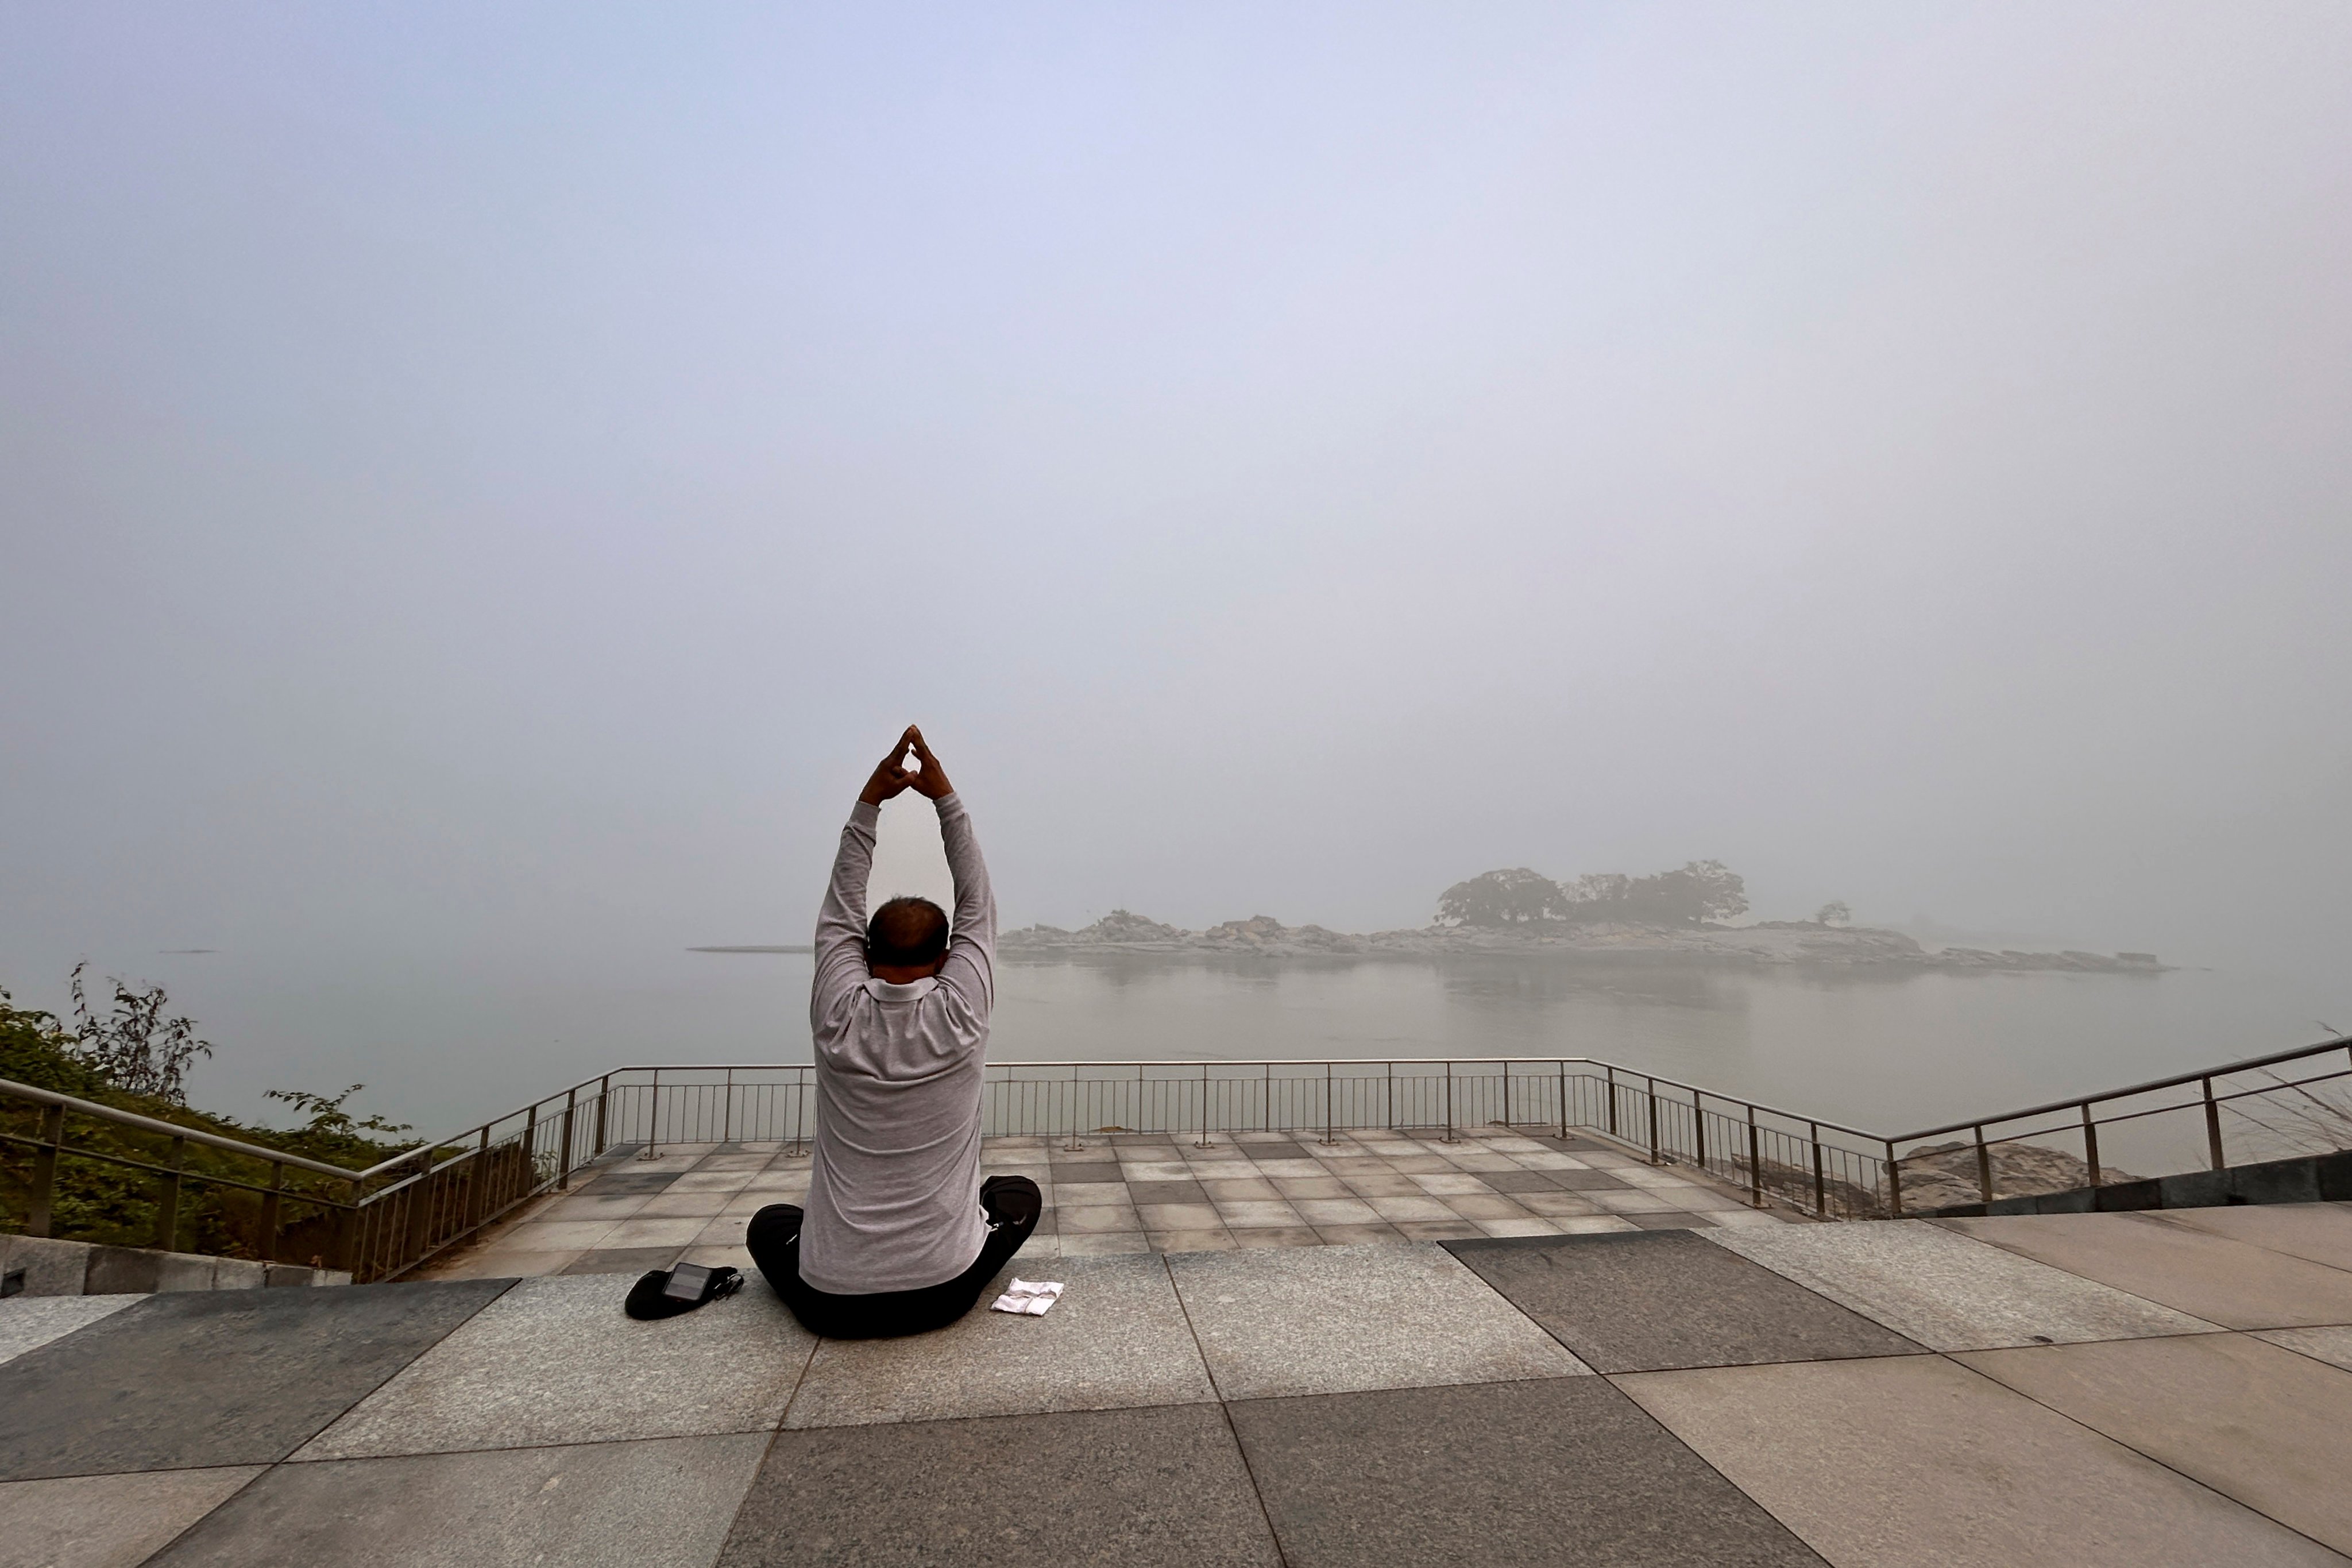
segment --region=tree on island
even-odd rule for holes
[[[1832,900],[1820,908],[1813,916],[1815,923],[1826,926],[1845,926],[1851,922],[1852,913],[1849,905],[1843,900]]]
[[[1743,879],[1717,860],[1689,862],[1680,868],[1637,879],[1620,873],[1587,874],[1563,885],[1526,868],[1492,870],[1453,886],[1440,897],[1435,924],[1496,927],[1606,921],[1689,926],[1736,917],[1748,910]]]

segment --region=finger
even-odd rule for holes
[[[930,759],[930,753],[919,728],[911,725],[908,732],[916,754],[927,762]]]

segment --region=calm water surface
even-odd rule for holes
[[[1126,956],[1003,964],[993,1055],[1001,1060],[1585,1055],[1882,1131],[1945,1121],[2300,1044],[2320,1037],[2319,1020],[2352,1021],[2352,984],[2198,970],[2149,976],[2065,974],[1871,975],[1538,954],[1425,961],[1226,960]],[[622,1063],[806,1061],[807,956],[638,952],[526,962],[441,961],[321,980],[317,965],[275,965],[226,954],[143,960],[136,972],[164,982],[222,1049],[196,1079],[196,1099],[235,1112],[261,1112],[264,1088],[371,1086],[361,1102],[432,1130],[463,1123]]]

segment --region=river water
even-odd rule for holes
[[[1003,963],[992,1056],[1003,1060],[1587,1056],[1880,1131],[1948,1121],[2302,1044],[2322,1037],[2321,1020],[2352,1024],[2352,983],[2192,969],[2154,975],[1865,973],[1547,953],[1427,959],[1267,960],[1123,955]],[[456,1127],[617,1065],[806,1061],[807,955],[638,952],[497,961],[456,955],[350,970],[225,954],[144,958],[134,972],[163,982],[221,1049],[194,1080],[195,1100],[235,1114],[265,1114],[262,1089],[370,1087],[355,1102],[433,1131]]]

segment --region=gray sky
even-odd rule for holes
[[[1009,921],[1076,924],[1118,904],[1191,925],[1256,912],[1353,929],[1421,922],[1446,883],[1498,864],[1571,874],[1725,858],[1768,916],[1844,897],[1864,918],[1993,924],[2210,962],[2336,967],[2351,934],[2352,8],[2313,5],[665,7],[296,6],[12,6],[0,25],[0,981],[48,998],[71,959],[207,945],[312,963],[387,953],[428,986],[446,953],[804,940],[835,829],[867,766],[900,724],[920,721],[973,805]]]

